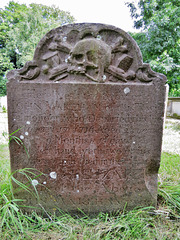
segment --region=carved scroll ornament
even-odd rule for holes
[[[110,81],[113,82],[137,82],[148,83],[160,76],[151,70],[149,64],[143,64],[140,51],[134,40],[129,35],[123,31],[114,27],[100,24],[75,24],[73,25],[67,25],[60,28],[54,29],[48,33],[46,35],[39,43],[36,49],[33,61],[27,62],[23,68],[19,70],[11,71],[7,76],[10,81],[15,78],[21,81],[35,81],[39,82],[43,81],[63,81],[76,80],[91,81],[101,83]]]

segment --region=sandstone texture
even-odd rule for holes
[[[36,189],[38,194],[31,195],[23,190],[17,190],[17,185],[13,184],[16,196],[26,200],[25,205],[41,206],[48,211],[54,212],[58,209],[70,212],[75,212],[79,209],[87,213],[106,212],[116,211],[125,207],[131,209],[137,206],[155,206],[157,198],[157,178],[160,162],[166,89],[166,77],[151,70],[148,64],[143,63],[140,51],[136,43],[127,33],[115,27],[101,24],[73,24],[54,29],[46,34],[39,43],[35,51],[34,58],[31,62],[27,62],[22,69],[9,72],[7,76],[9,81],[7,85],[8,93],[8,107],[9,133],[19,130],[14,134],[24,143],[19,145],[13,139],[10,144],[11,165],[12,171],[25,168],[33,168],[36,173],[40,171],[42,175],[37,177],[31,174],[31,181],[17,173],[16,177],[21,181],[28,184],[32,190]]]

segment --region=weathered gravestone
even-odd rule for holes
[[[36,48],[33,61],[27,62],[21,70],[14,70],[8,73],[8,97],[9,133],[21,129],[14,134],[21,139],[24,145],[18,145],[13,139],[10,144],[11,165],[12,171],[24,168],[35,168],[44,174],[36,178],[32,176],[31,188],[36,187],[40,199],[35,198],[23,190],[16,192],[16,197],[26,199],[25,205],[41,206],[52,213],[57,208],[67,211],[74,212],[79,208],[86,212],[111,211],[121,209],[125,206],[129,209],[140,206],[156,205],[157,191],[157,178],[160,161],[165,98],[165,87],[166,79],[163,75],[153,72],[147,64],[143,64],[140,51],[134,40],[125,32],[112,26],[97,24],[74,24],[61,27],[48,32],[41,40]],[[22,174],[17,174],[17,178],[21,181],[26,182]],[[25,147],[29,154],[25,152]]]

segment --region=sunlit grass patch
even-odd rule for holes
[[[159,171],[159,178],[160,182],[165,183],[169,182],[174,184],[172,185],[180,184],[180,155],[176,154],[172,154],[164,152],[163,151],[161,158],[161,163]]]
[[[9,149],[7,144],[4,144],[0,145],[0,191],[3,192],[1,191],[5,190],[9,191],[10,189],[9,181],[10,171],[10,166],[9,153]]]
[[[161,166],[159,172],[159,201],[161,206],[169,211],[170,216],[172,219],[175,218],[179,220],[180,220],[180,156],[176,154],[163,153],[162,155],[161,162]]]
[[[0,180],[5,177],[6,173],[9,173],[10,171],[10,167],[9,152],[9,148],[7,144],[4,144],[0,145],[0,160],[1,158],[0,163]]]

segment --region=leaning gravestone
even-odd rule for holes
[[[137,206],[143,206],[156,205],[157,191],[157,177],[160,163],[166,84],[166,77],[151,70],[148,64],[143,64],[140,51],[134,40],[125,32],[115,27],[101,24],[73,24],[54,29],[47,33],[41,40],[36,48],[33,61],[27,62],[22,69],[9,72],[7,76],[9,81],[7,85],[8,95],[9,133],[19,130],[13,135],[21,139],[24,145],[19,145],[13,139],[10,143],[11,167],[13,171],[25,168],[33,168],[43,173],[40,177],[31,175],[30,184],[32,188],[36,188],[39,196],[37,199],[24,190],[16,191],[18,185],[14,184],[16,197],[27,200],[22,204],[30,206],[40,206],[51,212],[60,209],[74,213],[78,208],[85,212],[112,211],[125,208],[131,209]],[[17,172],[16,177],[25,184],[27,179],[21,174]]]

